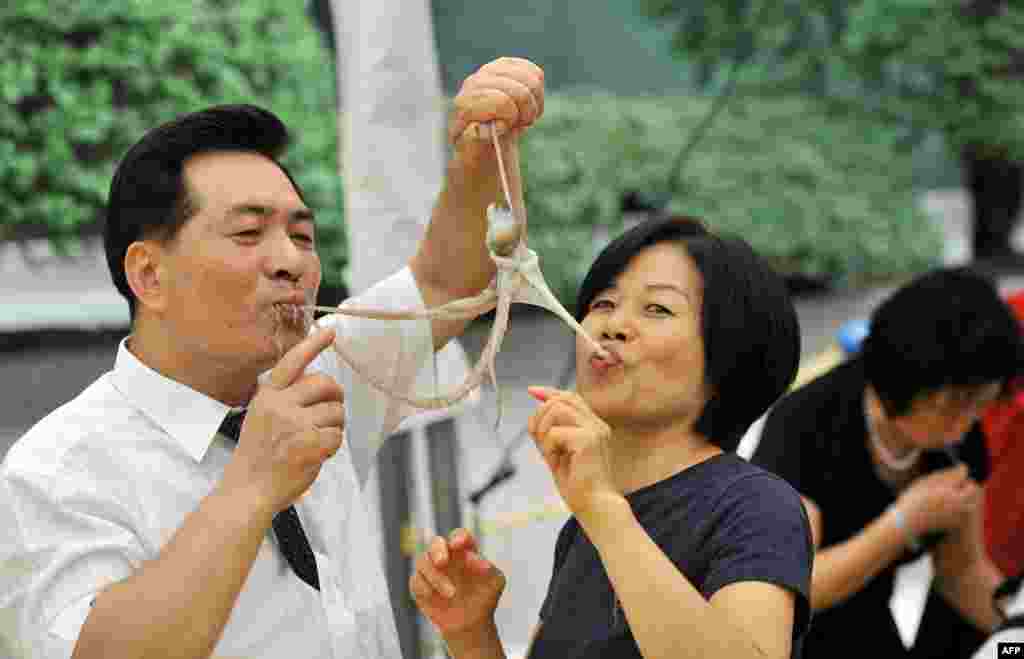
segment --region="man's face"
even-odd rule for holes
[[[312,315],[303,313],[300,305],[314,303],[321,276],[321,265],[315,249],[315,229],[312,215],[283,171],[272,161],[260,155],[246,152],[215,152],[195,156],[187,161],[184,170],[187,189],[198,210],[184,225],[177,236],[164,247],[163,263],[167,284],[166,306],[161,317],[185,353],[219,367],[268,369],[306,334]]]

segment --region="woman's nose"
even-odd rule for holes
[[[601,333],[602,338],[611,340],[626,341],[633,335],[632,324],[625,311],[620,307],[605,316],[605,321]]]

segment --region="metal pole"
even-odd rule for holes
[[[378,478],[380,498],[380,512],[384,538],[383,547],[386,576],[388,581],[391,602],[403,657],[407,659],[422,659],[418,610],[408,588],[408,581],[415,555],[415,546],[411,550],[408,546],[411,515],[409,486],[411,482],[410,465],[410,432],[404,431],[389,438],[380,449],[378,455]]]
[[[446,535],[462,525],[461,505],[458,482],[459,478],[457,432],[454,418],[449,417],[429,424],[426,428],[432,503],[434,511],[434,520],[438,535]]]

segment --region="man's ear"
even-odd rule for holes
[[[135,241],[129,246],[124,257],[124,265],[127,281],[140,307],[156,311],[162,310],[166,305],[166,269],[162,261],[165,254],[160,244],[153,240]]]

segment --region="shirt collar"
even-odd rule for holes
[[[198,462],[202,461],[230,407],[177,381],[167,378],[144,364],[127,347],[128,336],[120,342],[112,375],[113,383],[120,393],[183,447],[188,454]]]

